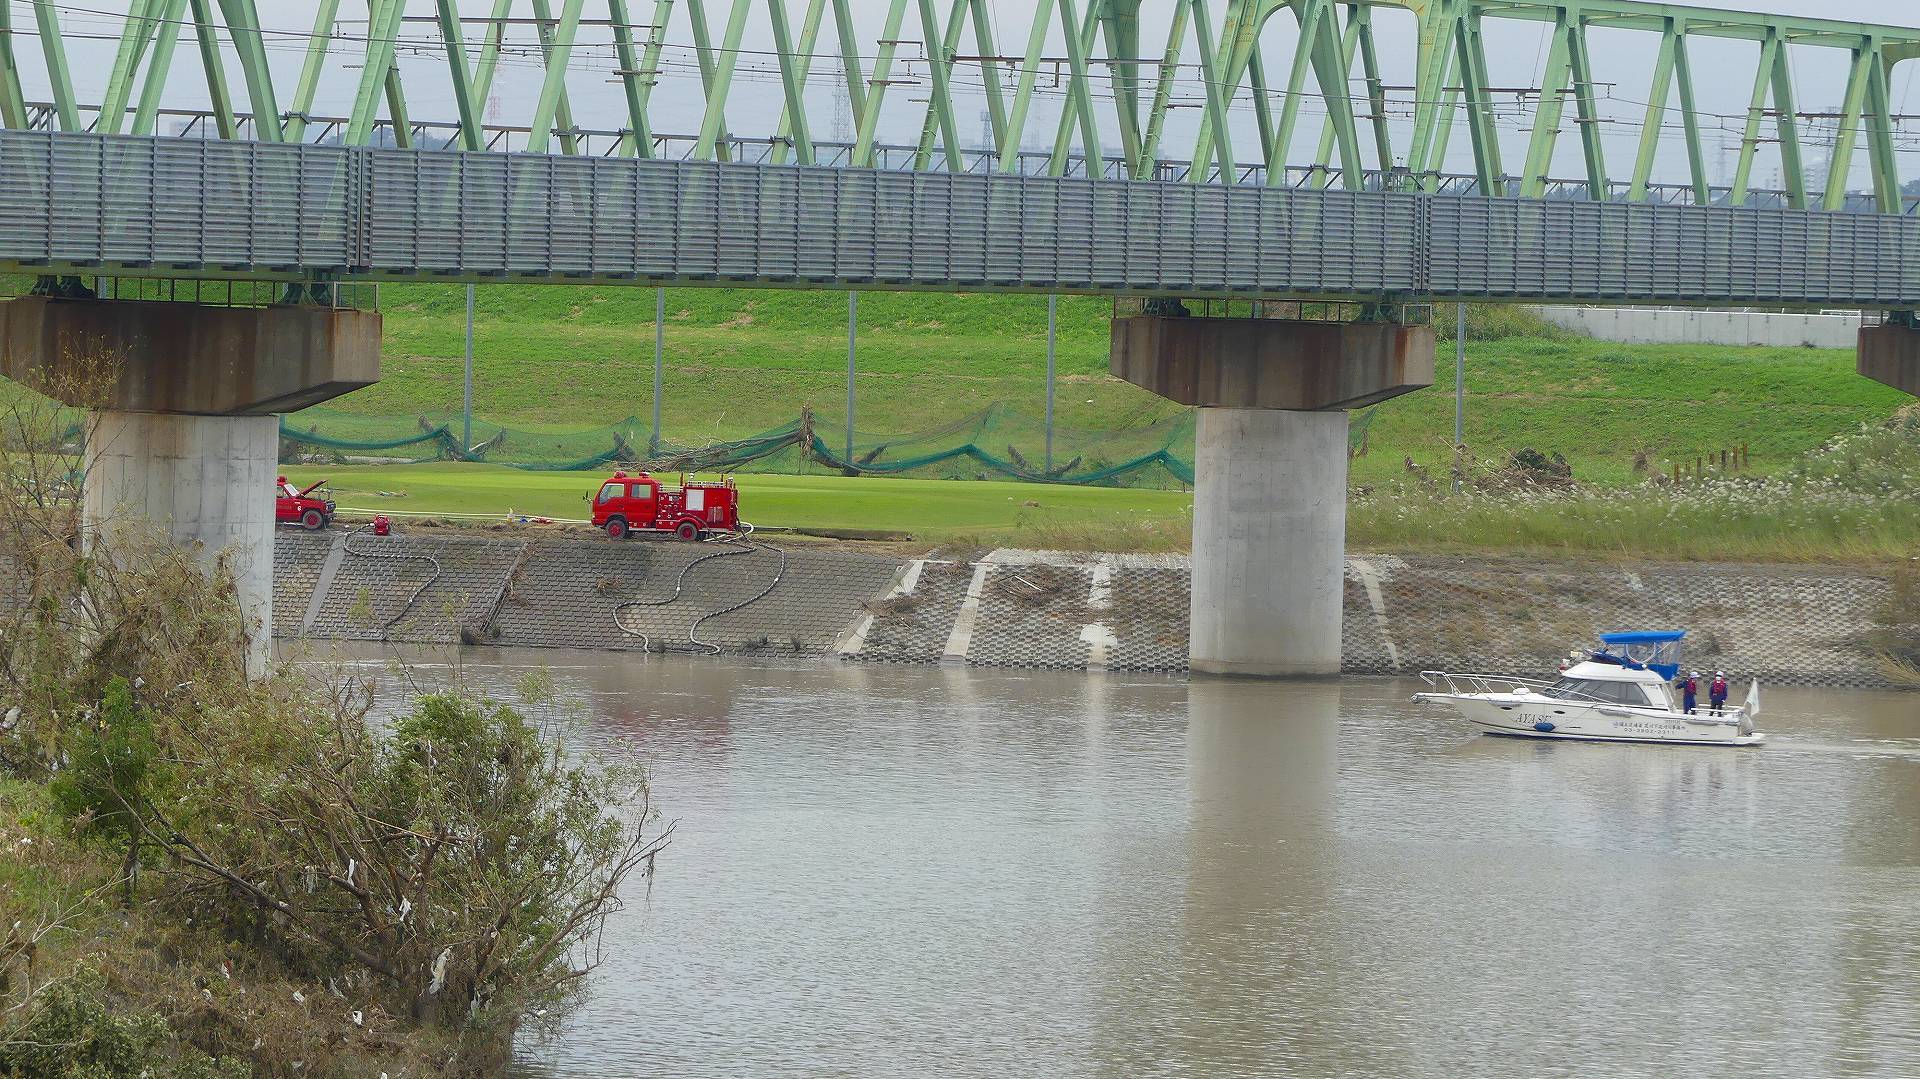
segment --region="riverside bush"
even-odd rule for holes
[[[249,623],[235,600],[230,568],[156,542],[140,521],[108,521],[81,540],[69,492],[45,478],[80,474],[82,462],[52,463],[22,451],[0,456],[0,773],[36,784],[64,819],[65,834],[29,836],[7,849],[0,882],[51,897],[35,905],[0,893],[0,1032],[0,1076],[290,1074],[378,1074],[377,1060],[405,1074],[468,1074],[502,1067],[516,1029],[560,1016],[598,960],[599,927],[620,905],[620,885],[667,844],[642,774],[572,764],[512,708],[448,693],[419,698],[385,734],[370,724],[371,683],[288,668],[249,680],[243,657]],[[307,987],[269,1002],[226,992],[238,969]],[[80,873],[96,835],[126,859],[118,873]],[[52,880],[55,863],[19,859],[61,843],[71,879]],[[165,943],[166,956],[134,954],[162,945],[113,939],[115,927]],[[102,955],[118,964],[93,981],[81,971]],[[107,917],[119,894],[128,907]]]

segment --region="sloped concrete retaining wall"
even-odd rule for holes
[[[276,550],[275,624],[280,636],[619,649],[670,648],[834,654],[851,661],[1179,673],[1187,669],[1188,567],[1185,556],[1103,555],[1001,550],[976,559],[932,557],[905,561],[862,552],[764,547],[727,555],[714,545],[592,539],[526,541],[455,535],[390,537],[282,532]],[[1454,559],[1360,554],[1346,559],[1342,653],[1347,673],[1408,674],[1430,669],[1539,676],[1602,630],[1687,627],[1690,664],[1776,684],[1875,686],[1887,684],[1863,639],[1889,595],[1886,579],[1860,570],[1801,566],[1643,565],[1634,568],[1515,559]]]

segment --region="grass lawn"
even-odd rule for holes
[[[1619,345],[1553,333],[1512,307],[1470,307],[1466,442],[1483,459],[1524,447],[1564,454],[1582,481],[1626,481],[1640,452],[1655,469],[1745,443],[1756,471],[1773,472],[1834,435],[1885,417],[1909,397],[1858,376],[1846,350]],[[667,441],[689,446],[736,438],[791,422],[809,405],[823,433],[844,426],[847,297],[838,292],[682,288],[667,290],[663,411]],[[481,420],[527,432],[582,431],[650,413],[654,301],[652,289],[516,285],[481,287],[477,293],[475,413]],[[938,428],[1000,401],[1038,421],[1044,402],[1046,303],[1041,296],[874,293],[861,295],[857,392],[861,437],[888,438]],[[455,285],[384,285],[385,363],[382,382],[327,405],[349,437],[418,432],[417,417],[445,420],[460,413],[464,291]],[[1109,300],[1063,296],[1059,303],[1057,416],[1062,460],[1075,454],[1079,432],[1113,432],[1176,416],[1180,408],[1107,374]],[[1439,384],[1383,404],[1373,421],[1368,455],[1354,462],[1354,481],[1374,484],[1404,472],[1406,458],[1430,467],[1446,463],[1452,437],[1451,342],[1442,340]],[[1038,452],[1035,421],[995,442],[1012,438],[1029,458]]]
[[[1141,530],[1167,537],[1166,546],[1184,545],[1191,495],[1183,492],[1036,485],[1013,482],[853,478],[837,476],[744,475],[737,478],[742,490],[742,516],[756,525],[792,527],[902,531],[927,540],[975,538],[983,542],[1016,542],[1021,535],[1062,543],[1074,529]],[[324,477],[342,509],[432,515],[472,513],[584,519],[588,514],[587,496],[609,472],[530,472],[488,465],[432,464],[379,466],[287,467],[286,474],[302,485]],[[1127,546],[1142,547],[1144,537]]]

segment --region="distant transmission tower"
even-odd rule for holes
[[[850,100],[848,94],[847,85],[844,78],[834,80],[834,102],[832,140],[836,142],[847,143],[852,141]]]
[[[991,121],[991,114],[989,110],[982,108],[979,113],[980,129],[980,146],[986,150],[992,150],[995,146]]]

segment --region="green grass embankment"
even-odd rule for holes
[[[740,476],[743,517],[756,525],[806,529],[902,532],[927,541],[970,541],[1139,550],[1176,550],[1186,546],[1191,495],[1185,492],[1040,485],[1005,481],[956,481],[755,474]],[[585,520],[589,509],[586,499],[606,473],[529,472],[496,466],[432,464],[377,466],[288,466],[286,473],[303,485],[324,477],[341,507],[407,515],[511,514]]]
[[[1658,469],[1744,443],[1757,471],[1774,471],[1834,435],[1889,414],[1905,396],[1855,375],[1852,354],[1832,349],[1619,345],[1553,334],[1507,308],[1480,308],[1473,315],[1467,362],[1467,444],[1483,459],[1524,447],[1564,454],[1580,479],[1614,484],[1630,478],[1636,453]],[[810,405],[822,432],[844,425],[846,340],[844,292],[672,289],[666,299],[664,424],[669,441],[691,445],[738,437],[789,422]],[[582,429],[649,414],[654,311],[652,290],[564,286],[498,286],[478,289],[475,412],[488,421],[532,431]],[[1043,411],[1046,304],[1040,296],[872,293],[860,300],[858,427],[875,435],[896,436],[941,426],[1001,401],[1037,417]],[[464,292],[458,286],[388,285],[380,293],[387,326],[383,381],[330,406],[369,416],[449,416],[460,412]],[[1179,408],[1106,374],[1108,299],[1062,296],[1059,307],[1057,417],[1068,454],[1075,429],[1110,431],[1173,416]],[[1428,467],[1446,462],[1452,437],[1451,345],[1442,341],[1439,385],[1388,402],[1378,410],[1355,481],[1372,483],[1403,470],[1406,457]]]

